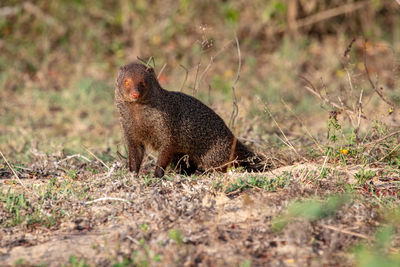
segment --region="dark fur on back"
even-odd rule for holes
[[[120,113],[122,127],[124,132],[125,140],[128,146],[128,163],[130,171],[139,172],[145,149],[150,148],[160,153],[156,165],[155,175],[159,177],[163,176],[165,168],[171,163],[189,163],[181,165],[184,171],[189,174],[193,173],[196,169],[203,170],[216,169],[225,171],[230,161],[235,160],[242,166],[249,170],[257,170],[251,159],[258,158],[258,164],[261,160],[249,149],[239,141],[234,141],[235,137],[220,117],[211,109],[195,98],[180,92],[171,92],[161,88],[152,69],[141,64],[133,63],[120,68],[115,87],[115,103]],[[133,86],[125,90],[123,86],[125,80],[131,78]],[[141,96],[134,100],[129,94],[133,90]],[[233,151],[231,150],[235,142],[236,144]],[[188,159],[180,159],[186,155]]]

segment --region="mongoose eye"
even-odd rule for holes
[[[131,84],[131,80],[130,79],[126,79],[124,82],[124,86],[127,87],[129,87]]]

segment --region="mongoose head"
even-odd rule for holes
[[[153,87],[158,84],[154,71],[151,67],[146,66],[142,64],[134,63],[120,67],[117,79],[117,83],[116,85],[119,91],[127,102],[139,102],[145,99],[151,92]]]

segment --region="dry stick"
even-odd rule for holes
[[[105,167],[107,168],[108,171],[109,169],[109,167],[99,158],[92,152],[87,148],[88,147],[83,146],[88,153],[90,154],[96,159]]]
[[[184,69],[186,74],[185,73],[185,78],[180,89],[180,91],[181,93],[187,80],[188,74],[189,73],[188,69],[181,64],[179,65]]]
[[[322,223],[321,227],[338,232],[354,236],[362,238],[368,240],[372,240],[372,238],[365,235],[361,234],[351,231],[343,229],[341,229],[331,225],[323,225]]]
[[[279,130],[282,134],[286,141],[285,143],[281,138],[281,141],[290,148],[299,156],[305,160],[308,161],[308,160],[303,157],[299,154],[295,148],[291,143],[284,133],[283,131],[273,116],[266,104],[264,103],[265,110],[266,110],[274,122],[276,126],[277,126]],[[278,137],[279,139],[279,136]]]
[[[147,66],[151,66],[150,65],[151,60],[153,63],[153,67],[155,67],[155,61],[153,56],[151,56],[148,60],[146,64]]]
[[[201,59],[197,65],[196,74],[194,84],[192,95],[194,96],[196,94],[197,90],[197,83],[198,75],[201,63]]]
[[[345,70],[347,74],[350,86],[350,90],[351,98],[352,106],[353,110],[355,110],[355,106],[353,100],[354,102],[354,90],[350,74],[348,70],[346,68]],[[355,40],[354,38],[353,40]]]
[[[236,86],[237,83],[240,77],[241,63],[241,55],[239,43],[236,33],[235,35],[235,39],[237,47],[238,57],[238,66],[235,80],[234,81],[231,88],[232,88],[233,108],[229,124],[230,128],[233,129],[235,122],[236,119],[238,115],[239,109],[237,103],[237,99],[235,90]]]
[[[298,77],[300,78],[308,84],[310,86],[304,86],[305,89],[311,93],[316,96],[321,100],[333,107],[338,109],[342,111],[344,111],[348,114],[354,115],[354,111],[353,111],[348,107],[345,105],[340,105],[321,95],[310,81],[305,77],[301,75]],[[369,120],[365,115],[361,115],[361,118],[368,120]]]
[[[165,63],[162,67],[158,75],[157,74],[157,79],[159,79],[159,78],[167,65],[167,63]]]
[[[91,162],[88,158],[80,154],[75,154],[73,155],[67,156],[67,157],[63,159],[56,162],[56,165],[60,164],[60,163],[68,160],[72,158],[77,158],[75,157],[81,158],[89,162]]]
[[[380,162],[386,158],[388,156],[394,152],[396,151],[394,150],[397,150],[400,146],[400,144],[397,145],[388,153],[382,157],[382,158],[375,162],[374,163]]]
[[[216,57],[220,54],[229,46],[232,41],[232,39],[225,44],[223,46],[215,55],[210,57],[210,60],[208,64],[200,76],[199,80],[197,84],[198,86],[196,87],[199,87],[204,76],[207,72],[213,63]],[[197,73],[196,75],[196,82],[197,80]],[[196,86],[196,83],[195,84]]]
[[[148,64],[147,61],[146,61],[138,56],[137,55],[137,59],[146,65]]]
[[[24,190],[29,191],[24,184],[20,179],[18,175],[15,171],[11,166],[2,152],[0,150],[0,153],[3,158],[10,169],[11,170],[18,181],[23,188]]]
[[[353,45],[356,40],[356,39],[354,36],[351,41],[347,47],[343,55],[343,57],[347,57],[347,56],[350,52]]]
[[[295,28],[299,28],[314,24],[319,22],[325,20],[347,13],[353,12],[357,10],[365,7],[369,4],[369,0],[366,1],[347,4],[320,12],[314,15],[311,15],[302,19],[296,21],[295,25]],[[278,32],[280,31],[282,32],[286,30],[284,29],[279,29]]]
[[[352,117],[350,113],[346,110],[344,110],[346,114],[350,120],[353,127],[356,128],[356,126]],[[338,99],[343,109],[344,106],[345,108],[345,105],[339,96]]]
[[[361,118],[362,108],[362,104],[363,88],[360,93],[358,109],[359,113],[358,111],[358,121],[356,130],[358,130],[360,128]]]
[[[393,108],[396,106],[388,100],[383,96],[382,92],[379,91],[378,86],[374,84],[370,76],[367,64],[366,47],[366,42],[364,42],[364,66],[367,78],[372,88],[384,102]]]
[[[317,141],[312,135],[307,128],[304,123],[294,112],[285,101],[281,98],[281,101],[284,105],[296,118],[300,123],[303,128],[317,146],[321,152],[325,152],[324,151],[320,145]]]
[[[385,140],[386,139],[398,134],[400,134],[400,131],[396,131],[381,138],[368,143],[364,144],[364,146],[368,146],[369,145],[378,143]]]
[[[104,197],[102,198],[97,199],[90,201],[84,202],[85,205],[91,204],[97,202],[111,200],[116,201],[129,202],[128,200],[120,198],[110,197]]]

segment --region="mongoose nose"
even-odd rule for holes
[[[132,92],[131,94],[132,98],[137,99],[139,98],[140,94],[139,92]]]

